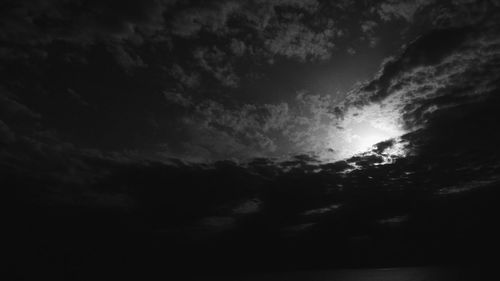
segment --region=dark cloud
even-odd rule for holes
[[[11,52],[2,52],[10,59],[44,55],[46,46],[50,46],[62,42],[86,47],[98,44],[106,44],[118,63],[127,71],[135,67],[143,67],[147,65],[139,55],[126,48],[124,44],[125,41],[138,45],[142,44],[145,40],[162,41],[168,40],[168,33],[165,28],[164,14],[176,1],[165,0],[129,1],[96,1],[90,0],[78,1],[56,0],[31,0],[29,1],[5,3],[2,10],[0,33],[0,40],[8,46],[21,49]],[[27,49],[21,53],[22,48]]]
[[[210,48],[202,48],[195,50],[193,56],[197,60],[198,64],[203,70],[208,72],[218,81],[224,86],[229,87],[237,87],[239,82],[239,77],[235,73],[232,64],[228,61],[229,57],[225,52],[221,50],[216,47]]]
[[[91,106],[83,97],[74,90],[70,88],[68,88],[67,91],[70,96],[74,101],[83,106]]]
[[[372,262],[373,245],[382,245],[386,253],[408,262],[429,261],[429,254],[399,255],[399,250],[410,251],[415,243],[439,259],[454,260],[454,255],[462,252],[464,248],[443,252],[432,250],[432,243],[456,247],[456,241],[475,241],[479,238],[494,241],[477,233],[473,220],[462,219],[457,213],[470,217],[489,216],[499,207],[487,199],[497,195],[498,180],[493,177],[498,174],[500,156],[494,148],[499,137],[494,130],[498,120],[498,98],[480,104],[466,104],[432,121],[429,127],[402,137],[410,143],[410,154],[383,165],[373,160],[372,154],[362,155],[336,163],[324,164],[307,155],[294,157],[295,165],[303,168],[285,170],[268,159],[258,159],[246,166],[223,160],[214,164],[168,165],[152,162],[102,160],[98,170],[107,172],[92,181],[92,193],[81,196],[68,186],[56,190],[55,196],[41,198],[67,198],[56,202],[70,202],[68,198],[84,203],[85,208],[110,208],[123,214],[126,224],[116,226],[124,236],[131,230],[148,228],[145,239],[159,236],[162,240],[150,247],[169,249],[174,256],[183,251],[195,256],[213,253],[207,245],[216,245],[219,252],[232,253],[231,259],[237,258],[243,268],[250,260],[253,267],[266,266],[271,260],[258,258],[272,246],[294,251],[293,261],[287,260],[288,251],[274,255],[282,262],[271,261],[274,266],[280,268],[286,265],[313,265],[324,259],[337,264],[364,264]],[[98,219],[91,214],[82,215],[73,210],[68,214],[81,224],[76,230],[86,227],[96,230]],[[368,237],[358,247],[364,258],[352,260],[344,258],[350,253],[353,237]],[[386,142],[372,151],[377,154],[394,146],[396,142]],[[214,263],[233,264],[222,256],[211,256]],[[467,199],[453,195],[474,191],[475,196]],[[299,258],[309,252],[308,247],[315,247],[313,258]],[[394,244],[386,238],[399,237],[401,243]],[[346,172],[347,163],[360,167]],[[491,120],[480,127],[475,126],[479,120]],[[496,233],[492,226],[482,225],[483,229]],[[189,265],[208,263],[191,259]],[[457,235],[456,228],[466,226],[466,230]],[[137,237],[128,239],[128,243],[140,243]],[[141,248],[153,256],[155,251],[149,248]],[[44,221],[57,219],[40,215]],[[174,265],[182,266],[184,262],[177,260]],[[241,246],[251,243],[242,253]],[[392,263],[390,258],[377,261]],[[84,161],[100,159],[97,155]],[[461,130],[456,130],[456,123],[461,124]],[[84,220],[92,220],[93,224],[85,224]],[[230,251],[237,246],[238,254]],[[447,201],[452,196],[458,201]],[[330,255],[334,249],[339,255]],[[95,201],[83,198],[100,198]],[[70,232],[71,237],[81,237]],[[479,111],[486,115],[473,114]],[[27,219],[28,224],[36,223]]]
[[[92,2],[42,1],[8,3],[9,9],[3,11],[0,41],[11,42],[0,50],[6,80],[0,94],[0,165],[5,205],[15,217],[7,222],[15,232],[13,257],[43,272],[61,272],[61,256],[75,275],[89,276],[96,264],[119,268],[115,274],[138,265],[142,274],[160,263],[162,271],[212,268],[258,270],[322,269],[331,266],[395,266],[447,262],[453,263],[486,262],[485,253],[498,253],[498,231],[494,223],[499,210],[500,138],[499,130],[500,44],[496,3],[480,5],[464,22],[458,18],[470,1],[454,1],[449,10],[434,1],[387,1],[374,5],[350,24],[355,27],[344,34],[342,17],[329,20],[328,11],[348,11],[367,5],[344,0],[330,5],[315,1],[279,0],[243,2],[234,1],[177,3],[161,1]],[[254,88],[245,91],[247,71],[263,72],[264,78],[251,83],[265,84],[275,71],[287,78],[279,84],[293,84],[290,68],[304,68],[306,74],[314,61],[330,72],[328,60],[340,59],[335,52],[355,45],[356,57],[362,57],[368,46],[358,46],[359,32],[365,32],[368,38],[381,38],[389,26],[404,22],[425,30],[382,65],[375,78],[355,85],[345,96],[291,88],[271,102],[253,100]],[[357,150],[351,149],[370,129],[391,132]],[[103,140],[107,133],[117,135],[111,148],[95,147],[82,136]],[[146,143],[139,148],[121,149],[118,144],[133,138]],[[143,119],[153,124],[154,134],[143,128]],[[422,14],[428,14],[427,25],[416,26]],[[352,35],[353,45],[341,41]],[[382,45],[369,50],[383,52]],[[35,56],[35,49],[46,55]]]
[[[181,86],[188,89],[195,88],[200,85],[200,76],[199,74],[195,72],[191,73],[187,73],[186,70],[179,65],[175,63],[169,71],[170,73],[174,78],[180,82]]]
[[[271,53],[291,58],[295,58],[304,61],[307,59],[318,60],[326,60],[330,58],[331,54],[331,50],[335,45],[332,40],[336,35],[335,30],[331,29],[327,29],[319,33],[316,33],[310,29],[303,25],[295,23],[276,26],[275,34],[265,41],[265,45]]]
[[[298,153],[310,150],[325,156],[329,150],[334,157],[344,144],[332,141],[331,135],[342,135],[346,138],[357,137],[344,130],[332,130],[333,125],[342,129],[345,124],[365,120],[376,120],[384,115],[397,119],[409,129],[422,125],[430,113],[446,103],[463,103],[458,97],[447,96],[463,87],[450,80],[469,81],[457,77],[467,77],[473,69],[485,67],[481,63],[491,60],[495,55],[490,51],[488,59],[479,59],[480,55],[471,53],[474,48],[493,48],[495,43],[486,37],[495,35],[494,18],[480,24],[476,21],[469,21],[469,25],[456,24],[452,27],[435,26],[402,48],[399,54],[385,62],[374,80],[354,87],[343,107],[330,95],[299,94],[296,100],[280,104],[254,105],[237,105],[238,114],[230,112],[232,107],[216,102],[209,106],[198,107],[198,114],[205,120],[212,120],[202,129],[199,125],[191,128],[193,138],[200,139],[206,134],[208,142],[198,143],[196,151],[205,155],[211,155],[212,147],[221,142],[228,143],[238,155],[252,154],[260,151],[275,156],[282,150],[292,149]],[[323,30],[318,33],[304,15],[293,14],[280,14],[282,10],[277,9],[269,15],[277,18],[268,22],[259,32],[265,40],[263,45],[270,54],[306,61],[328,59],[330,51],[341,34],[336,22],[330,21],[323,22]],[[239,58],[245,52],[255,52],[257,43],[231,38],[229,49],[216,46],[198,48],[194,53],[199,67],[225,86],[236,87],[245,82],[238,72],[237,62],[229,57],[232,52]],[[395,11],[402,13],[398,16],[413,22],[413,14],[420,13],[425,9],[433,10],[440,8],[431,1],[402,3],[402,8],[388,6],[398,3],[386,3],[381,6],[386,12]],[[373,18],[359,22],[365,41],[378,41],[376,31],[384,25]],[[193,80],[187,71],[176,71],[188,85]],[[359,117],[344,120],[341,111],[350,112]],[[238,6],[232,13],[240,13],[249,7]],[[253,114],[241,114],[251,107],[257,108]],[[380,108],[366,109],[370,104],[380,104]],[[458,20],[460,14],[450,12],[449,16]],[[475,15],[476,19],[485,18],[484,12]],[[249,148],[247,142],[257,144],[256,148]],[[314,40],[317,33],[324,39]],[[461,61],[460,57],[466,57],[471,59]],[[229,19],[223,21],[230,25]],[[484,73],[491,69],[485,68]],[[180,66],[176,70],[185,68]]]
[[[88,44],[100,39],[112,39],[116,40],[141,38],[143,34],[148,36],[163,28],[163,19],[162,14],[168,6],[176,1],[158,1],[154,0],[142,1],[124,1],[120,2],[112,1],[91,1],[37,0],[16,3],[12,2],[6,4],[2,17],[3,27],[0,33],[3,41],[33,44],[46,44],[56,40],[65,40],[77,43]]]
[[[246,45],[243,41],[233,38],[231,41],[231,45],[230,46],[231,50],[235,55],[240,56],[244,55],[247,50],[247,46]]]
[[[381,19],[387,21],[393,19],[403,19],[407,21],[413,21],[415,14],[429,5],[434,3],[434,0],[414,0],[396,1],[390,0],[392,1],[385,1],[380,4],[377,11]]]
[[[4,122],[0,120],[0,141],[3,143],[1,144],[10,143],[14,141],[15,141],[15,135],[10,129]]]
[[[380,224],[388,226],[394,226],[399,224],[404,223],[409,219],[408,216],[402,215],[403,216],[399,216],[388,218],[382,219],[377,222],[380,223]]]
[[[187,95],[177,92],[165,92],[165,96],[169,103],[176,104],[186,109],[185,114],[179,121],[180,125],[186,127],[191,135],[184,143],[186,150],[182,153],[187,157],[191,157],[197,154],[203,155],[202,159],[219,159],[232,156],[245,161],[260,155],[264,156],[287,157],[291,156],[288,151],[302,152],[306,153],[326,150],[328,138],[332,125],[337,119],[336,115],[330,112],[333,101],[331,97],[301,93],[297,94],[295,103],[265,104],[244,104],[231,107],[213,100],[195,101]]]
[[[334,95],[299,92],[293,100],[267,104],[227,102],[229,91],[236,91],[247,82],[239,62],[249,54],[271,58],[277,55],[298,60],[302,62],[329,59],[331,48],[342,36],[341,20],[319,17],[309,17],[323,8],[349,11],[352,2],[330,6],[314,1],[278,1],[260,5],[226,1],[209,4],[178,4],[154,1],[141,3],[130,1],[115,9],[110,3],[79,3],[92,12],[88,19],[110,27],[95,26],[98,30],[126,36],[110,35],[104,49],[129,73],[136,68],[166,69],[168,80],[153,90],[163,94],[168,103],[180,106],[168,122],[172,126],[183,128],[186,133],[177,142],[162,147],[185,147],[183,152],[167,149],[166,155],[179,156],[201,154],[197,159],[247,158],[251,156],[284,156],[286,152],[336,155],[343,145],[331,140],[340,135],[346,138],[357,137],[344,128],[346,123],[378,118],[384,114],[400,118],[410,128],[423,124],[430,114],[440,107],[463,102],[469,85],[454,85],[450,79],[458,80],[473,73],[478,77],[482,76],[481,68],[495,57],[495,42],[488,37],[495,36],[494,18],[481,22],[471,21],[469,26],[439,29],[427,32],[401,50],[400,54],[385,63],[376,78],[366,85],[354,88],[343,107]],[[168,33],[171,22],[191,14],[190,21],[200,25],[185,40],[195,40],[199,36],[222,36],[208,44],[179,44],[185,48],[181,58],[161,57],[159,64],[150,59],[157,53],[136,48],[143,43],[153,50],[158,47],[142,28],[157,22],[156,27]],[[72,9],[72,5],[57,1],[42,5],[38,4],[18,4],[20,10],[37,10],[36,17],[45,17],[49,10],[56,16],[62,10]],[[383,22],[363,17],[356,28],[370,34],[383,27]],[[71,85],[70,97],[84,106],[87,102],[87,93]],[[424,1],[409,5],[408,10],[434,9],[435,5]],[[133,26],[133,32],[143,37],[138,42],[131,34],[120,31],[122,26]],[[488,59],[479,60],[479,55],[471,52],[478,46],[487,53]],[[363,106],[380,103],[382,108],[367,112]],[[217,94],[208,98],[203,93],[204,87]],[[109,15],[109,21],[96,21],[102,15]],[[462,92],[462,97],[450,97],[451,92]],[[212,84],[214,83],[229,89],[227,93]],[[345,118],[350,109],[356,118]],[[268,21],[251,19],[255,17],[269,17]],[[380,6],[386,7],[397,4],[388,2]],[[92,42],[106,38],[94,36]],[[236,35],[225,39],[226,32]],[[253,25],[256,21],[264,25],[258,27]],[[173,18],[162,17],[172,12]],[[244,29],[247,36],[239,36]],[[486,18],[479,14],[475,18]],[[460,59],[468,56],[469,60]],[[63,28],[74,28],[70,25]]]
[[[163,93],[165,98],[167,101],[168,102],[184,107],[191,107],[193,104],[190,98],[183,95],[179,93],[175,92],[166,91]]]
[[[228,31],[227,22],[234,13],[240,10],[242,4],[235,1],[220,1],[218,2],[212,3],[199,7],[189,8],[177,14],[173,20],[172,26],[173,26],[172,30],[173,34],[184,37],[196,36],[201,30],[207,30],[208,32],[221,33],[225,33]]]
[[[120,45],[115,45],[113,46],[109,46],[109,50],[114,57],[117,63],[127,71],[131,71],[135,68],[142,68],[147,67],[147,64],[143,61],[141,57],[137,55],[129,53],[128,51],[124,49],[124,46]]]
[[[387,61],[382,68],[378,78],[370,82],[363,90],[376,93],[370,97],[374,101],[382,99],[389,95],[388,89],[393,79],[402,72],[411,71],[411,69],[420,66],[433,65],[439,63],[444,57],[449,55],[454,49],[458,48],[460,43],[464,41],[468,30],[463,29],[444,30],[434,31],[420,38],[414,42],[407,48],[406,48],[401,56],[392,60]]]
[[[1,117],[5,120],[36,120],[41,118],[40,114],[34,112],[23,104],[15,100],[15,96],[11,93],[3,89],[0,89],[0,97]]]
[[[237,215],[248,215],[252,214],[257,213],[262,210],[261,209],[262,201],[257,198],[255,199],[251,199],[240,204],[233,209],[233,213]]]

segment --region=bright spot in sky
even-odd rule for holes
[[[388,126],[383,127],[379,127],[371,121],[366,120],[361,122],[356,122],[352,124],[349,129],[348,144],[349,147],[347,148],[350,152],[354,154],[363,152],[370,149],[374,145],[380,142],[399,136],[400,132],[395,128],[391,128]]]
[[[336,154],[334,158],[339,159],[343,159],[348,158],[354,155],[368,151],[376,144],[380,142],[398,137],[406,133],[401,124],[399,111],[389,106],[375,105],[371,105],[358,109],[354,109],[348,112],[343,120],[335,127],[331,130],[329,138],[329,146],[334,150]]]

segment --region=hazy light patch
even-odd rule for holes
[[[406,133],[401,124],[401,119],[399,111],[391,104],[382,105],[380,104],[374,104],[361,108],[355,108],[350,110],[346,113],[344,118],[338,125],[333,127],[329,133],[329,146],[336,152],[335,159],[341,159],[349,158],[354,155],[369,151],[377,143],[398,137]],[[395,149],[400,151],[400,148]]]
[[[379,155],[383,156],[384,162],[380,163],[374,165],[381,165],[392,164],[397,159],[405,156],[408,152],[407,147],[410,143],[408,141],[404,141],[400,138],[396,138],[394,141],[394,144],[384,150]]]
[[[381,157],[382,161],[377,163],[373,163],[374,167],[375,166],[385,165],[394,163],[396,160],[404,157],[408,154],[409,150],[408,148],[409,142],[401,139],[402,138],[397,138],[390,140],[391,144],[386,148],[381,151],[375,146],[370,149],[372,150],[359,154],[362,158],[367,157],[375,155]],[[359,165],[354,161],[349,163],[353,167],[348,169],[347,169],[342,172],[344,174],[348,174],[352,172],[357,170],[361,170],[363,167]]]
[[[359,170],[363,167],[359,166],[356,162],[352,162],[350,163],[349,163],[351,167],[342,171],[342,172],[339,173],[343,174],[348,174],[354,171]]]

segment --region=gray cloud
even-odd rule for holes
[[[144,68],[148,66],[142,59],[138,54],[134,54],[130,51],[125,49],[125,46],[118,44],[108,45],[108,49],[114,57],[116,61],[123,69],[129,73],[137,68]]]
[[[280,57],[302,62],[329,60],[338,40],[344,37],[341,19],[313,15],[328,5],[314,1],[289,1],[243,2],[225,1],[197,6],[154,1],[137,2],[129,1],[118,4],[103,2],[84,1],[90,16],[82,23],[74,10],[79,4],[63,5],[64,1],[38,1],[16,4],[22,15],[30,15],[31,20],[47,17],[64,21],[73,17],[78,24],[70,25],[57,24],[62,30],[53,30],[49,27],[40,34],[46,39],[33,36],[16,36],[26,44],[47,44],[55,40],[85,44],[106,41],[105,45],[121,66],[127,70],[151,64],[137,48],[145,40],[152,42],[159,36],[175,35],[175,40],[184,40],[182,58],[163,57],[159,63],[173,81],[162,94],[167,102],[183,108],[181,116],[175,119],[190,137],[183,145],[190,155],[201,154],[205,158],[213,158],[279,155],[289,151],[300,153],[337,150],[331,139],[340,136],[352,136],[338,124],[343,116],[347,121],[379,117],[369,105],[382,105],[377,110],[392,117],[401,116],[409,128],[418,127],[439,109],[459,103],[473,96],[472,90],[462,89],[474,85],[476,91],[492,87],[488,84],[494,77],[481,81],[475,78],[497,67],[489,63],[497,57],[496,32],[494,26],[482,25],[483,31],[471,26],[461,26],[450,29],[441,28],[419,38],[407,46],[401,53],[385,63],[376,77],[368,83],[353,90],[342,105],[331,94],[299,93],[294,99],[273,104],[242,104],[226,102],[232,90],[245,82],[239,64],[249,57],[257,64]],[[380,5],[379,16],[385,20],[402,19],[410,21],[425,7],[435,7],[430,1],[397,2],[387,1]],[[376,39],[376,31],[382,24],[379,19],[366,16],[354,25],[356,30],[368,34],[367,40]],[[30,109],[13,99],[1,97],[6,113],[30,115]],[[228,89],[220,96],[207,99],[198,91],[213,80]],[[9,30],[2,33],[4,40],[13,40],[10,36],[33,32],[41,27],[28,22],[22,30]],[[209,43],[193,45],[201,34],[212,39]],[[334,8],[349,11],[352,4],[347,1]],[[13,128],[8,119],[2,118],[7,128]],[[13,13],[3,21],[14,23]],[[41,119],[32,110],[30,119]],[[55,5],[56,9],[48,9],[47,5]],[[78,92],[71,94],[78,101]],[[218,92],[220,88],[214,87],[211,91]],[[172,44],[167,53],[176,48]],[[459,15],[450,12],[440,14]]]
[[[295,101],[287,103],[269,104],[244,104],[234,107],[229,107],[213,100],[204,100],[196,103],[183,94],[174,92],[164,92],[167,100],[188,109],[186,115],[181,118],[181,125],[189,132],[190,136],[184,143],[187,155],[194,155],[199,152],[206,159],[223,159],[224,157],[244,159],[254,158],[258,156],[286,156],[290,151],[299,152],[307,152],[321,150],[327,150],[332,123],[336,122],[337,116],[331,112],[333,97],[302,93],[298,94]]]
[[[164,91],[163,94],[168,103],[172,103],[176,105],[178,105],[182,107],[189,107],[193,105],[193,104],[192,100],[188,97],[181,94],[177,92],[169,91]]]
[[[261,211],[261,206],[263,202],[257,198],[253,199],[251,199],[244,202],[234,208],[233,207],[232,213],[236,214],[237,215],[247,215],[256,213],[260,211]]]
[[[403,19],[410,22],[413,21],[415,14],[426,6],[434,3],[434,0],[406,0],[402,1],[392,0],[381,2],[378,8],[378,13],[382,20],[388,21],[394,19]]]
[[[233,38],[232,40],[231,38],[231,43],[230,48],[233,53],[234,54],[238,56],[243,56],[247,50],[247,46],[246,45],[243,41]]]
[[[230,17],[241,8],[242,4],[235,1],[222,1],[211,3],[205,6],[191,8],[184,10],[174,17],[172,24],[172,33],[179,36],[188,37],[196,36],[201,30],[208,30],[206,31],[220,34],[228,31],[226,24]]]
[[[332,49],[335,46],[333,40],[335,37],[336,33],[334,29],[326,29],[320,32],[315,32],[303,25],[298,23],[291,23],[278,25],[274,34],[265,41],[265,45],[271,53],[291,58],[295,58],[302,61],[311,60],[326,60],[330,58]]]
[[[174,64],[169,70],[169,74],[173,76],[181,85],[181,87],[188,88],[188,89],[195,88],[200,85],[200,76],[198,73],[194,72],[189,72],[189,73],[181,66],[177,64]]]
[[[77,103],[83,106],[91,106],[89,102],[88,102],[77,92],[74,89],[68,88],[67,91],[70,97]]]
[[[45,44],[57,40],[62,40],[86,44],[101,39],[107,39],[111,38],[115,40],[132,39],[140,39],[144,36],[152,35],[156,31],[163,29],[163,22],[162,13],[176,1],[166,0],[158,1],[154,0],[140,1],[129,0],[120,2],[110,1],[94,1],[90,0],[84,1],[48,0],[34,0],[30,1],[16,2],[9,3],[3,11],[2,19],[3,27],[0,31],[0,38],[5,41],[34,44]],[[54,25],[40,25],[36,23],[46,19],[59,23]]]
[[[237,87],[240,79],[234,71],[232,64],[228,61],[229,57],[225,52],[216,47],[210,48],[200,48],[196,50],[193,54],[198,63],[201,68],[209,73],[224,86],[231,87]]]

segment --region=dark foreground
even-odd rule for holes
[[[254,274],[243,276],[222,277],[222,280],[249,281],[257,280],[262,281],[341,281],[435,281],[455,281],[478,280],[487,280],[481,278],[487,278],[490,280],[496,280],[499,276],[480,268],[453,268],[423,267],[410,267],[406,268],[391,268],[369,269],[349,269],[333,271],[320,271],[300,272],[261,274]]]

